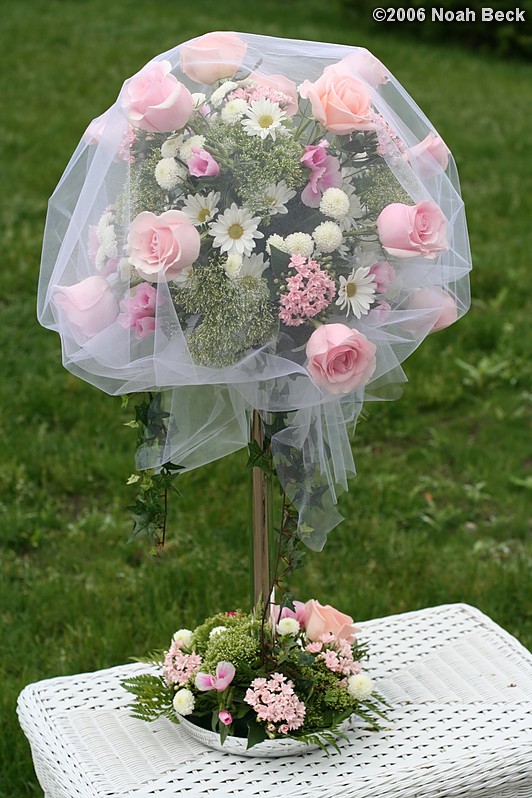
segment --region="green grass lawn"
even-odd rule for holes
[[[530,138],[530,65],[497,61],[448,46],[419,46],[399,33],[370,35],[347,29],[337,2],[264,0],[254,5],[235,0],[189,5],[170,1],[36,0],[18,4],[2,0],[0,26],[2,190],[0,206],[3,245],[0,331],[3,372],[0,384],[0,659],[2,738],[0,749],[0,797],[13,798],[41,795],[14,711],[17,694],[26,683],[47,677],[111,666],[165,644],[176,627],[196,624],[210,611],[249,604],[249,484],[243,452],[179,478],[182,496],[172,507],[170,540],[162,556],[154,558],[144,543],[126,544],[131,525],[125,508],[134,495],[125,483],[133,468],[135,433],[122,425],[129,417],[119,403],[62,370],[59,339],[35,322],[35,300],[41,239],[47,200],[88,122],[113,102],[123,79],[139,69],[150,57],[209,29],[230,29],[365,45],[381,58],[426,112],[455,154],[460,171],[474,258],[472,311],[455,327],[430,337],[405,366],[410,380],[399,402],[370,405],[353,442],[359,475],[340,505],[346,520],[332,535],[323,553],[308,555],[307,566],[294,577],[293,588],[304,598],[314,596],[362,619],[448,602],[464,601],[478,606],[527,644],[532,645],[532,611],[530,523],[530,383],[526,381],[532,202]]]

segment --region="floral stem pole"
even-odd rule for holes
[[[266,474],[262,467],[256,466],[252,471],[253,535],[253,603],[256,608],[262,600],[265,606],[269,600],[270,580],[269,557],[269,532],[271,520],[271,476]],[[263,434],[261,418],[258,411],[254,410],[252,416],[251,434],[253,439],[262,450],[263,444]]]

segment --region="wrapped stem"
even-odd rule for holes
[[[272,521],[272,476],[259,466],[255,466],[252,470],[253,539],[253,604],[256,608],[261,601],[266,605],[269,600],[270,583],[269,546],[270,529]],[[252,439],[262,450],[264,439],[261,419],[257,410],[253,410],[252,416],[251,433]]]

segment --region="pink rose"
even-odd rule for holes
[[[409,308],[430,311],[438,310],[439,314],[430,331],[434,332],[447,327],[454,323],[458,319],[457,305],[453,297],[447,292],[437,287],[424,287],[415,291],[409,302]]]
[[[342,184],[342,179],[339,160],[328,154],[326,148],[329,143],[325,141],[317,145],[306,145],[304,154],[300,159],[301,163],[311,170],[308,184],[302,192],[301,197],[302,202],[309,207],[319,207],[322,194],[327,188],[334,187],[339,188]]]
[[[360,630],[355,626],[352,618],[329,605],[321,605],[318,601],[311,599],[305,603],[307,615],[306,636],[312,641],[317,641],[322,635],[331,634],[340,639],[345,639],[348,643],[353,644],[356,639],[356,633]]]
[[[427,258],[434,258],[437,252],[448,249],[446,234],[447,223],[444,215],[438,205],[431,201],[425,201],[412,206],[400,203],[393,203],[384,208],[377,219],[377,229],[383,247],[389,254],[398,258],[408,258],[420,255]]]
[[[388,302],[381,300],[374,305],[368,314],[366,318],[367,323],[372,324],[380,324],[386,321],[392,311],[391,306]]]
[[[230,712],[226,710],[223,710],[219,711],[218,716],[219,720],[226,726],[228,726],[233,722],[233,718]]]
[[[259,72],[251,72],[247,79],[255,85],[266,88],[285,95],[289,100],[282,108],[288,116],[292,116],[296,114],[298,110],[298,97],[296,84],[291,80],[282,74],[266,75]]]
[[[98,275],[89,277],[78,283],[71,286],[59,286],[54,289],[53,300],[56,307],[60,309],[66,318],[78,340],[84,341],[96,335],[109,326],[116,320],[119,312],[119,305],[107,281],[103,276]]]
[[[325,68],[321,77],[314,84],[307,80],[298,88],[302,97],[310,100],[315,118],[330,131],[340,134],[346,134],[358,130],[367,130],[374,129],[373,114],[371,103],[371,94],[367,87],[351,73],[346,65],[339,63]]]
[[[151,132],[171,132],[184,127],[192,113],[194,104],[190,91],[172,75],[170,62],[164,60],[159,62],[151,62],[145,67],[126,84],[121,94],[121,107],[132,126]]]
[[[198,83],[211,84],[223,78],[233,77],[240,67],[244,58],[248,46],[234,32],[211,32],[184,44],[180,48],[180,63],[182,71],[190,78]]]
[[[357,330],[341,323],[323,324],[314,331],[307,342],[306,349],[308,360],[307,368],[314,382],[320,387],[333,394],[347,394],[366,384],[374,373],[376,365],[376,346]]]
[[[373,275],[376,286],[376,293],[385,293],[396,276],[395,268],[385,261],[375,263],[371,267],[369,273]]]
[[[143,211],[131,222],[128,238],[128,249],[129,259],[142,278],[153,281],[160,276],[167,280],[171,280],[178,276],[182,270],[193,263],[199,255],[201,241],[199,233],[183,211],[169,210],[158,216],[148,211]]]
[[[431,131],[423,140],[413,147],[409,149],[408,158],[417,168],[421,175],[427,177],[432,176],[446,169],[448,165],[450,152],[443,140]]]
[[[351,69],[355,74],[374,87],[387,82],[389,78],[388,71],[380,61],[367,50],[363,48],[357,48],[357,50],[338,63],[347,69]]]
[[[193,147],[191,151],[195,154],[188,160],[188,166],[190,174],[196,177],[211,176],[219,174],[220,170],[220,166],[208,151],[198,147]]]

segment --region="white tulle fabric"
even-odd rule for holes
[[[284,428],[273,435],[272,446],[278,475],[299,510],[302,533],[310,547],[321,550],[329,530],[342,519],[336,508],[337,497],[355,470],[349,437],[364,401],[395,398],[405,377],[400,365],[436,325],[441,314],[441,301],[428,290],[421,305],[412,299],[420,288],[443,289],[456,307],[456,317],[460,317],[469,306],[468,274],[471,264],[465,217],[454,160],[450,155],[445,169],[428,154],[408,158],[404,155],[437,132],[400,84],[363,48],[281,39],[240,33],[237,37],[247,45],[239,74],[259,68],[264,75],[284,75],[297,85],[318,80],[326,67],[355,54],[360,68],[357,75],[371,93],[372,105],[385,123],[378,128],[380,149],[391,172],[414,204],[432,200],[446,218],[448,247],[432,256],[388,257],[396,276],[385,298],[390,308],[384,313],[374,309],[358,319],[336,309],[326,323],[341,323],[357,329],[376,345],[376,366],[369,383],[346,395],[330,393],[312,380],[307,369],[304,347],[294,345],[287,328],[277,338],[245,352],[236,363],[220,368],[196,363],[188,349],[188,329],[182,329],[170,299],[171,283],[160,277],[152,280],[162,301],[155,313],[155,331],[139,339],[115,319],[89,334],[74,324],[61,299],[61,287],[73,286],[90,277],[102,276],[120,300],[129,289],[118,269],[99,271],[89,243],[102,216],[121,199],[122,215],[128,218],[127,196],[132,167],[128,153],[135,134],[122,108],[127,80],[115,105],[93,122],[74,153],[50,201],[45,232],[38,300],[38,320],[61,335],[64,367],[76,375],[112,395],[149,391],[162,393],[162,407],[170,414],[166,441],[140,446],[137,455],[138,468],[158,468],[169,460],[190,470],[248,445],[249,415],[256,408],[268,424],[275,412],[287,413]],[[173,75],[192,92],[210,92],[215,87],[194,81],[180,69],[180,46],[155,58],[153,63],[169,61]],[[361,256],[378,248],[380,261],[384,252],[378,242],[361,239]],[[265,252],[265,238],[256,242],[256,252]],[[293,231],[300,230],[297,217],[293,219]],[[116,252],[117,263],[126,253]]]

